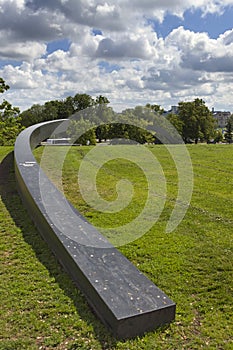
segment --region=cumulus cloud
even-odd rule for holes
[[[23,109],[35,103],[43,103],[50,99],[58,99],[80,92],[85,92],[93,95],[104,94],[117,106],[151,102],[159,103],[166,107],[184,98],[194,98],[201,95],[211,104],[219,100],[230,101],[232,92],[229,87],[232,82],[233,62],[233,28],[221,34],[217,39],[213,39],[206,33],[198,33],[181,26],[173,30],[163,39],[156,34],[149,19],[162,22],[167,13],[174,14],[181,18],[186,10],[201,10],[203,17],[208,13],[221,14],[227,6],[233,6],[233,0],[198,0],[194,2],[190,0],[121,0],[117,1],[109,0],[104,1],[92,0],[0,0],[0,61],[9,59],[17,62],[17,67],[6,63],[0,69],[0,74],[12,88],[6,94]],[[68,49],[56,48],[47,53],[47,44],[59,39],[69,39],[70,44]]]
[[[137,40],[124,40],[118,43],[109,38],[101,40],[98,46],[96,53],[97,58],[124,58],[124,57],[129,58],[135,58],[148,59],[153,57],[153,47],[146,41],[141,38]]]
[[[46,45],[42,43],[32,42],[29,41],[25,42],[13,43],[9,43],[6,45],[4,45],[5,39],[4,32],[2,36],[0,33],[0,58],[4,59],[8,59],[17,60],[15,61],[23,60],[30,61],[36,58],[40,57],[46,53]]]
[[[179,27],[171,32],[165,41],[166,41],[167,45],[172,45],[177,47],[177,51],[180,53],[181,61],[180,66],[183,68],[188,68],[195,71],[216,72],[233,72],[233,37],[232,35],[233,31],[229,31],[222,35],[216,40],[210,39],[207,33],[195,33],[189,30],[185,30],[183,27]]]

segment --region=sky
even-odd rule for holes
[[[11,88],[2,95],[0,100],[6,99],[22,111],[29,108],[34,104],[42,104],[50,100],[61,100],[79,93],[86,93],[94,97],[101,94],[108,98],[112,107],[117,111],[149,103],[158,104],[167,110],[181,101],[191,101],[198,97],[203,99],[210,109],[229,111],[233,112],[233,0],[176,0],[84,0],[0,0],[0,75]]]

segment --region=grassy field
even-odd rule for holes
[[[233,277],[232,270],[232,248],[233,200],[232,196],[233,176],[233,145],[188,145],[192,160],[194,173],[194,189],[191,203],[183,221],[172,233],[166,234],[164,230],[171,213],[177,194],[177,173],[173,162],[164,146],[155,146],[150,149],[156,156],[162,166],[167,182],[167,200],[163,211],[158,221],[149,232],[133,242],[119,248],[125,256],[143,272],[177,304],[176,320],[170,325],[132,340],[120,341],[113,338],[91,311],[83,296],[70,280],[35,229],[22,205],[15,186],[12,148],[0,147],[0,195],[0,247],[1,279],[0,350],[32,349],[137,350],[172,349],[233,349],[232,306]],[[73,147],[67,156],[63,170],[63,188],[67,197],[93,224],[106,226],[129,222],[140,212],[145,201],[146,181],[140,169],[131,163],[121,159],[110,161],[100,170],[97,178],[98,190],[105,199],[113,201],[116,197],[115,186],[118,180],[125,177],[134,183],[134,196],[130,205],[119,214],[102,214],[94,210],[85,203],[80,194],[77,182],[77,176],[79,165],[89,147]],[[57,183],[56,173],[53,172],[53,162],[56,163],[56,147],[53,147],[54,156],[50,163],[50,177]],[[35,153],[39,160],[43,149],[39,147]]]

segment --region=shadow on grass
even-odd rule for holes
[[[100,343],[103,349],[108,349],[116,344],[116,340],[95,316],[88,305],[83,295],[72,282],[69,277],[55,257],[35,227],[22,203],[19,195],[17,191],[14,170],[14,153],[10,152],[3,160],[0,164],[0,196],[15,224],[21,230],[23,238],[33,249],[37,258],[46,268],[49,272],[50,276],[52,276],[67,296],[72,300],[81,319],[93,328],[94,336]]]

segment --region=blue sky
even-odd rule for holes
[[[222,15],[216,14],[207,14],[203,17],[202,10],[191,11],[193,10],[188,10],[184,12],[183,18],[169,14],[165,16],[164,20],[161,24],[160,22],[152,19],[153,27],[158,34],[164,38],[175,28],[182,26],[186,29],[196,32],[207,32],[211,38],[216,39],[221,34],[228,30],[231,30],[233,26],[233,7],[227,7]]]
[[[148,103],[156,103],[167,109],[181,101],[192,100],[197,97],[203,98],[210,108],[233,111],[232,87],[233,79],[233,0],[227,0],[220,2],[216,0],[198,0],[195,5],[189,0],[175,2],[171,0],[144,1],[134,0],[104,1],[88,0],[84,2],[80,0],[54,1],[36,0],[25,1],[21,0],[0,0],[0,76],[4,78],[11,88],[2,98],[7,98],[13,104],[24,110],[36,103],[42,104],[48,100],[59,99],[78,93],[88,93],[94,97],[100,94],[105,95],[110,101],[112,106],[117,110]]]

